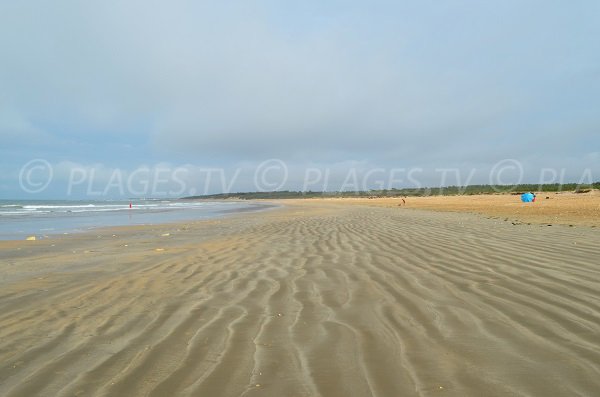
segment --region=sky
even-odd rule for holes
[[[0,0],[0,198],[34,198],[166,196],[264,189],[343,190],[358,188],[450,185],[462,183],[600,181],[600,1],[310,1],[296,2],[266,1],[17,1]]]

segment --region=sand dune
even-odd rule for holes
[[[369,396],[594,396],[600,394],[600,253],[597,228],[529,225],[515,226],[473,215],[352,206],[325,202],[295,203],[281,210],[233,216],[224,220],[114,231],[35,242],[3,243],[0,247],[0,396]]]

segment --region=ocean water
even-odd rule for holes
[[[23,239],[34,234],[38,239],[48,235],[81,232],[100,227],[134,225],[154,224],[214,218],[230,213],[265,209],[272,206],[267,204],[248,202],[218,201],[154,200],[142,200],[132,201],[128,201],[20,201],[0,200],[0,240],[15,239]]]

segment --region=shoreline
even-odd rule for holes
[[[237,214],[268,211],[280,207],[294,207],[300,205],[339,204],[343,205],[391,208],[402,210],[414,210],[471,214],[484,218],[515,225],[535,225],[600,228],[600,190],[588,193],[578,194],[570,192],[565,192],[541,196],[535,203],[521,203],[517,196],[504,194],[482,195],[442,196],[406,197],[404,205],[401,197],[384,197],[370,198],[358,197],[328,198],[278,199],[236,200],[232,199],[223,199],[227,202],[253,203],[267,206],[259,209],[247,208],[225,210],[214,217],[183,220],[151,224],[100,226],[75,232],[47,234],[36,242],[88,234],[100,233],[104,231],[120,233],[129,229],[135,230],[147,228],[151,229],[163,225],[177,225],[222,218]],[[0,249],[7,246],[12,242],[25,241],[25,239],[0,239]],[[199,200],[188,200],[218,202],[222,200]]]
[[[540,193],[537,201],[533,203],[521,203],[518,196],[506,194],[458,195],[449,195],[414,197],[404,197],[405,203],[402,202],[403,197],[377,197],[369,198],[363,197],[280,199],[254,199],[250,200],[238,199],[187,199],[184,201],[213,202],[238,202],[246,204],[256,204],[276,207],[281,206],[288,206],[293,203],[338,203],[346,205],[358,205],[404,209],[414,209],[438,212],[470,213],[487,218],[511,223],[515,225],[526,224],[577,226],[596,228],[600,227],[600,191],[596,190],[588,193],[559,192],[555,193]],[[221,211],[213,217],[171,221],[146,224],[103,226],[92,227],[84,230],[50,233],[33,233],[28,235],[43,236],[36,241],[58,238],[63,235],[70,236],[97,232],[105,229],[148,227],[165,224],[177,224],[214,219],[227,216],[231,213],[260,212],[273,208],[268,207],[259,209],[245,208]],[[0,249],[3,242],[22,241],[25,238],[0,239]]]
[[[199,216],[196,214],[187,219],[182,218],[156,222],[156,223],[147,222],[141,223],[123,224],[89,226],[79,229],[63,229],[49,232],[43,231],[32,233],[22,233],[18,234],[19,238],[7,238],[3,235],[0,239],[0,248],[3,242],[18,241],[23,241],[32,236],[36,237],[35,241],[39,241],[51,239],[56,239],[62,236],[70,236],[83,234],[100,232],[105,229],[110,230],[124,228],[152,227],[158,225],[178,224],[197,221],[216,219],[242,213],[266,211],[278,206],[277,204],[256,202],[250,203],[239,201],[247,207],[228,209],[222,209],[217,212],[213,212],[206,215]],[[178,209],[178,215],[181,215],[186,209]],[[149,217],[153,214],[146,212],[144,216]],[[186,211],[198,211],[193,208]],[[211,204],[219,201],[210,200]],[[57,221],[63,221],[58,216]],[[158,212],[159,215],[164,213]]]

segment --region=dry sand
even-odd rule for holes
[[[600,191],[596,190],[590,192],[577,194],[570,192],[548,193],[537,193],[536,203],[522,203],[519,195],[502,194],[496,195],[431,196],[419,197],[405,197],[406,204],[402,203],[402,198],[359,198],[325,199],[328,200],[354,204],[389,207],[400,206],[411,208],[448,212],[466,212],[486,215],[493,219],[498,219],[518,223],[530,223],[576,225],[582,225],[600,227]]]
[[[333,201],[290,201],[284,209],[187,224],[114,230],[45,240],[0,243],[0,396],[13,396],[525,396],[600,396],[600,242],[598,229],[587,227],[520,225],[470,214],[345,205]]]

